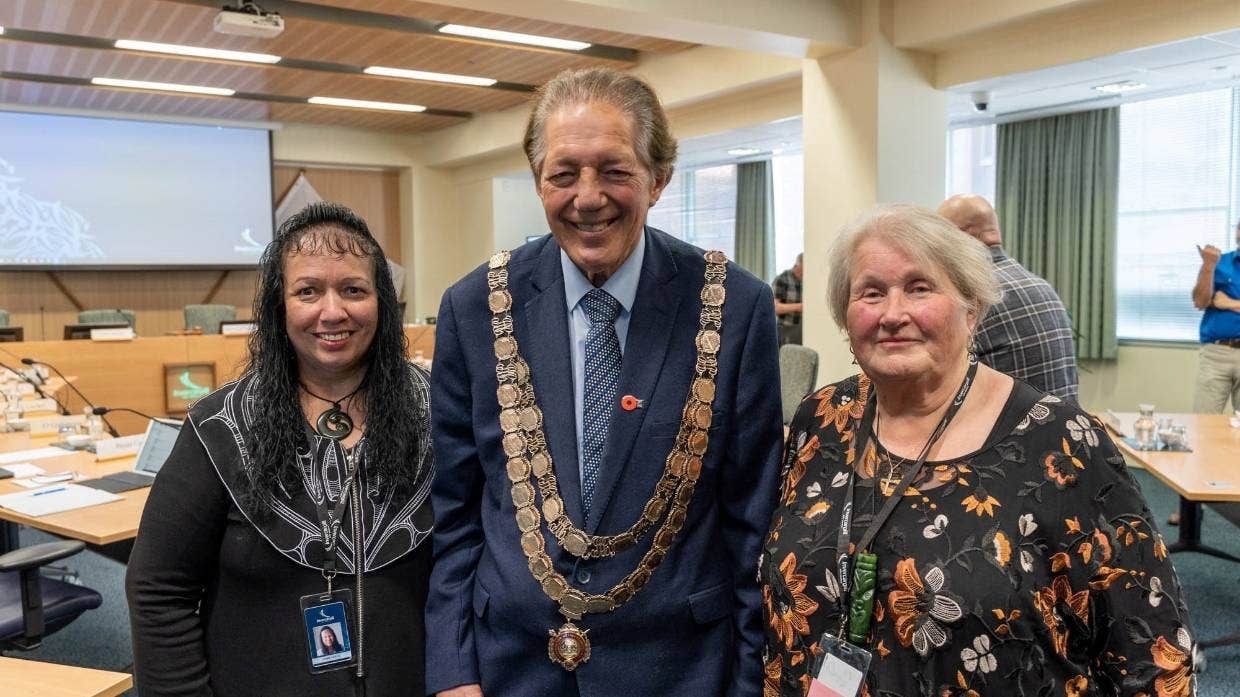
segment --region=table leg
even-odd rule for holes
[[[19,535],[19,526],[14,523],[6,521],[0,521],[0,555],[16,549],[20,548]]]
[[[1240,558],[1217,548],[1201,543],[1202,508],[1200,502],[1192,501],[1180,496],[1180,527],[1179,539],[1174,543],[1168,546],[1168,551],[1172,553],[1188,551],[1201,553],[1236,562],[1240,562]]]
[[[1197,645],[1202,649],[1214,647],[1240,644],[1240,633],[1237,633],[1214,639],[1199,641]]]

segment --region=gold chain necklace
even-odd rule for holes
[[[627,602],[644,587],[665,556],[685,520],[708,444],[722,327],[722,308],[725,300],[726,256],[718,251],[706,252],[700,328],[695,341],[697,352],[695,372],[674,446],[666,459],[664,471],[640,518],[624,532],[616,535],[592,535],[575,526],[565,512],[530,377],[530,368],[521,356],[514,335],[507,267],[511,254],[502,250],[490,259],[488,273],[488,306],[492,313],[500,426],[517,525],[531,574],[568,620],[558,629],[549,629],[548,657],[569,672],[590,658],[591,645],[587,633],[572,623],[586,614],[611,612]],[[565,553],[580,559],[609,557],[634,546],[655,524],[661,522],[649,549],[631,573],[604,594],[589,594],[569,585],[565,577],[556,570],[546,550],[541,528],[544,515],[549,529]]]
[[[879,489],[884,497],[889,497],[894,493],[897,486],[904,474],[904,468],[910,460],[897,456],[882,445],[878,435],[881,418],[881,414],[876,413],[873,432],[874,438],[879,450],[886,454],[887,464],[887,475],[879,483]]]

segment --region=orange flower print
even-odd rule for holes
[[[1077,478],[1077,470],[1084,470],[1084,465],[1080,459],[1072,455],[1070,446],[1065,438],[1062,442],[1062,451],[1050,451],[1043,456],[1042,463],[1045,469],[1045,475],[1048,480],[1054,482],[1059,490],[1075,485]]]
[[[805,594],[808,579],[806,575],[794,573],[798,564],[794,553],[789,553],[779,567],[783,583],[783,589],[771,591],[765,599],[772,629],[777,637],[782,640],[786,649],[791,649],[795,637],[807,635],[810,630],[807,617],[818,609],[818,603]],[[778,598],[772,596],[783,596]]]
[[[962,500],[961,504],[965,507],[967,512],[975,512],[979,518],[983,515],[994,516],[994,507],[1001,505],[997,499],[989,495],[985,488],[980,485],[975,488],[974,492]]]
[[[1167,641],[1165,637],[1159,636],[1151,647],[1153,662],[1163,671],[1154,679],[1155,691],[1158,697],[1188,697],[1192,692],[1192,671],[1190,666],[1191,640],[1186,630],[1181,628],[1176,631],[1177,646]]]
[[[1066,625],[1059,613],[1058,605],[1064,602],[1081,621],[1087,621],[1089,596],[1086,590],[1073,593],[1067,575],[1061,575],[1055,577],[1050,587],[1036,591],[1034,595],[1034,606],[1041,613],[1043,621],[1049,630],[1056,653],[1062,657],[1066,657],[1068,633]]]
[[[789,505],[797,499],[795,489],[805,474],[808,463],[816,456],[820,447],[820,442],[817,434],[807,440],[802,433],[799,438],[805,441],[795,446],[797,452],[796,456],[785,475],[782,498],[784,505]]]
[[[911,646],[923,657],[927,656],[932,648],[939,648],[945,645],[949,638],[948,632],[940,623],[953,623],[963,618],[963,612],[957,601],[942,591],[946,581],[943,571],[938,567],[933,567],[927,572],[924,584],[917,571],[914,558],[905,558],[896,565],[895,575],[896,588],[888,594],[888,607],[894,619],[896,636],[902,646]]]
[[[780,683],[782,667],[781,659],[779,655],[775,655],[765,665],[765,675],[763,697],[780,697]]]
[[[1088,693],[1089,681],[1084,675],[1078,675],[1066,681],[1065,686],[1065,693],[1066,697],[1085,697]]]
[[[825,428],[833,422],[836,432],[842,432],[850,419],[860,419],[864,411],[865,399],[854,399],[847,395],[841,396],[837,405],[834,399],[834,386],[830,386],[819,392],[822,396],[814,415],[822,418],[821,427]]]
[[[1011,557],[1011,545],[1009,539],[1002,531],[997,531],[990,543],[992,556],[1000,568],[1006,567],[1010,561]]]

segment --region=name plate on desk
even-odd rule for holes
[[[108,439],[104,438],[95,442],[96,458],[99,461],[118,458],[136,454],[141,448],[146,438],[146,433]]]
[[[135,338],[134,330],[130,327],[124,327],[122,328],[99,328],[91,329],[90,334],[91,341],[120,341],[131,340]]]
[[[55,412],[59,410],[59,406],[54,399],[49,398],[41,399],[25,400],[18,402],[18,408],[23,413],[46,412],[50,411]]]
[[[220,330],[220,334],[228,336],[247,336],[254,331],[256,325],[252,322],[236,321],[226,321],[221,323]]]
[[[85,423],[85,415],[60,415],[37,418],[12,420],[9,424],[18,428],[17,430],[29,430],[30,435],[39,435],[58,434],[61,427],[66,425],[73,426]],[[20,426],[25,425],[25,429]]]

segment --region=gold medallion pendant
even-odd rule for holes
[[[579,665],[588,661],[590,657],[591,647],[587,635],[589,630],[581,630],[570,621],[561,626],[558,630],[549,630],[548,655],[550,660],[571,672]]]

